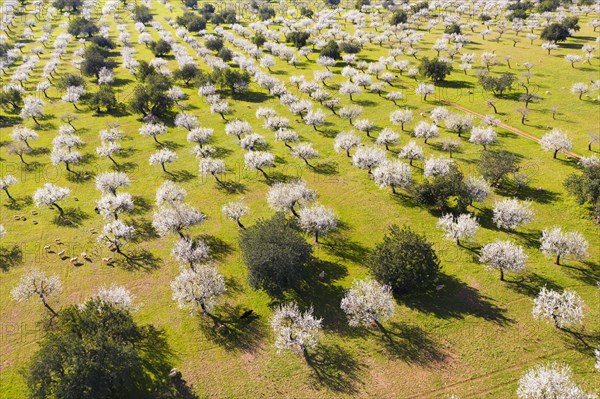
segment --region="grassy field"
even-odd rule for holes
[[[312,367],[293,353],[277,354],[268,321],[279,301],[249,287],[238,249],[236,224],[222,217],[221,208],[226,202],[241,199],[252,209],[244,224],[272,215],[264,197],[269,187],[260,174],[244,168],[243,153],[235,137],[224,135],[225,122],[197,95],[197,87],[186,87],[188,112],[198,116],[202,126],[215,128],[214,144],[228,167],[227,181],[236,182],[237,192],[225,191],[212,180],[199,176],[197,164],[184,130],[170,125],[168,134],[158,139],[177,151],[179,160],[169,166],[171,176],[148,164],[148,156],[158,148],[152,139],[137,134],[141,122],[135,114],[97,115],[83,106],[79,112],[59,99],[62,94],[51,88],[41,129],[28,119],[24,124],[39,131],[40,139],[32,143],[38,154],[24,156],[38,165],[31,171],[7,150],[12,129],[20,122],[17,115],[5,113],[0,133],[0,175],[14,174],[20,182],[10,189],[20,206],[13,206],[1,193],[0,222],[9,232],[1,243],[5,255],[16,245],[22,253],[22,259],[3,265],[0,274],[0,390],[2,398],[21,398],[27,390],[20,371],[36,348],[42,333],[38,323],[46,314],[38,302],[19,304],[11,300],[9,292],[23,274],[34,268],[60,276],[65,290],[53,304],[58,307],[82,302],[101,286],[114,283],[128,287],[141,305],[134,319],[163,328],[174,351],[173,362],[199,398],[350,398],[433,398],[456,394],[462,397],[513,397],[519,378],[528,367],[550,360],[561,360],[572,366],[578,382],[591,391],[600,387],[591,348],[600,345],[600,293],[595,283],[600,280],[600,243],[598,226],[561,186],[565,176],[578,170],[576,160],[542,151],[539,144],[500,129],[498,147],[522,156],[522,171],[532,178],[528,188],[517,194],[520,199],[531,198],[535,215],[533,222],[510,234],[496,229],[490,218],[494,201],[512,193],[498,192],[469,210],[478,216],[482,227],[473,241],[462,248],[445,240],[435,225],[439,214],[418,206],[408,195],[378,189],[365,171],[353,167],[345,155],[333,151],[333,136],[352,127],[326,110],[328,124],[316,132],[254,83],[248,94],[228,99],[235,111],[228,118],[248,119],[256,132],[264,135],[277,159],[277,167],[266,172],[280,179],[299,177],[318,193],[318,202],[334,209],[342,225],[313,248],[316,261],[308,265],[306,281],[282,300],[297,300],[303,307],[314,306],[315,314],[324,320],[323,344]],[[532,84],[544,99],[533,106],[525,127],[514,109],[520,106],[513,98],[496,100],[501,120],[540,138],[551,127],[563,128],[573,140],[575,153],[587,155],[588,134],[600,129],[597,92],[581,101],[569,91],[572,84],[599,78],[598,57],[573,69],[563,58],[565,54],[580,54],[583,43],[592,43],[597,35],[587,23],[594,17],[581,17],[581,30],[548,57],[537,39],[532,46],[525,38],[513,48],[510,30],[497,42],[468,32],[473,42],[466,44],[463,52],[495,51],[502,65],[492,67],[493,74],[506,71],[521,74],[523,62],[535,62]],[[395,316],[386,325],[390,333],[349,328],[338,303],[354,279],[369,275],[364,263],[366,253],[378,243],[390,224],[407,225],[431,239],[442,262],[442,290],[399,297]],[[191,230],[193,237],[203,236],[211,246],[220,271],[226,276],[228,293],[216,312],[226,318],[241,314],[243,309],[252,308],[258,317],[249,323],[235,324],[227,336],[216,335],[207,321],[178,309],[171,297],[170,283],[180,268],[169,254],[176,237],[157,238],[148,227],[155,207],[155,190],[168,177],[176,180],[188,191],[188,202],[207,214],[208,222]],[[86,163],[72,167],[83,176],[113,169],[110,161],[96,156],[99,131],[116,119],[125,133],[125,154],[117,158],[133,181],[128,191],[135,197],[136,211],[125,217],[143,234],[128,248],[152,252],[155,260],[137,268],[109,267],[100,260],[111,252],[97,244],[90,228],[101,230],[104,220],[93,211],[99,196],[92,178],[75,180],[60,166],[51,166],[48,151],[65,112],[75,112],[79,118],[74,124],[85,144]],[[586,302],[584,323],[580,329],[585,342],[531,317],[531,300],[542,286],[574,289]],[[510,239],[525,247],[529,257],[526,274],[508,276],[505,283],[477,262],[476,250],[494,239]],[[556,266],[538,250],[542,229],[557,225],[582,232],[590,243],[588,260],[572,261]],[[296,158],[254,117],[257,107],[269,106],[292,121],[292,128],[320,152],[312,169]],[[482,113],[489,113],[484,101],[491,96],[478,90],[473,70],[466,75],[457,70],[435,90],[437,95]],[[55,211],[43,207],[36,216],[29,196],[46,181],[71,188],[72,196],[63,203],[76,227],[55,224]],[[374,94],[363,92],[355,100],[379,129],[390,127],[389,114],[397,107]],[[278,59],[272,75],[287,83],[288,76],[302,73],[310,81],[315,70],[321,70],[315,54],[296,68]],[[464,140],[461,150],[453,156],[465,175],[474,174],[482,149]],[[435,101],[424,101],[407,89],[405,105],[416,115],[408,130],[424,119],[418,116],[438,105]],[[118,12],[127,28],[138,60],[154,58],[149,49],[137,43],[137,32],[126,10]],[[93,260],[77,268],[43,249],[46,244],[73,256],[85,250]],[[136,80],[120,66],[115,71],[120,101],[126,102]],[[164,16],[182,14],[181,2],[173,2],[174,14],[155,1],[152,6],[154,18],[176,37]],[[419,57],[436,54],[429,48],[443,34],[440,24],[419,43]],[[389,47],[367,44],[357,58],[373,61],[387,54]],[[33,92],[52,50],[46,50],[26,87]],[[72,40],[58,73],[76,72],[70,62],[79,44]],[[453,135],[441,128],[441,137],[424,146],[426,155],[448,155],[440,149],[440,139]],[[327,89],[334,94],[345,79],[338,72]],[[60,18],[54,18],[52,40],[65,29]],[[391,148],[390,157],[412,138],[402,131],[400,144]],[[118,38],[117,21],[106,16],[113,40]],[[423,162],[415,162],[414,177],[420,182]],[[548,109],[558,105],[560,113],[554,122]],[[416,84],[402,76],[392,90],[399,90],[399,83]],[[36,38],[41,34],[41,22],[33,28]],[[502,59],[511,54],[511,71]],[[8,69],[2,83],[7,83],[14,67]],[[169,60],[171,71],[178,67],[174,59]],[[375,142],[363,134],[363,144]],[[350,33],[355,29],[340,19]],[[23,53],[37,44],[28,42]],[[120,64],[119,45],[114,56]],[[342,62],[331,70],[341,72]],[[155,40],[158,32],[148,27]],[[351,102],[342,96],[342,106]],[[316,277],[323,270],[326,278]]]

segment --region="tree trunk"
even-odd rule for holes
[[[8,197],[11,201],[15,202],[15,199],[12,197],[7,188],[4,189],[4,190]]]
[[[52,206],[53,206],[59,211],[60,217],[63,217],[64,213],[64,212],[63,208],[58,205],[59,204],[53,203],[52,202]]]
[[[559,253],[556,258],[555,263],[556,265],[560,265],[560,260],[561,254]]]
[[[246,229],[244,225],[243,225],[239,219],[236,220],[236,221],[238,225],[240,228],[245,230]]]
[[[556,159],[557,157],[558,150],[555,150],[553,154],[553,159]]]
[[[319,234],[319,232],[317,231],[315,231],[315,243],[319,243],[319,238],[318,240]]]
[[[54,317],[58,316],[58,314],[53,308],[49,306],[44,297],[42,294],[39,294],[41,300],[43,304],[46,308],[53,316]]]
[[[504,271],[502,267],[500,267],[500,279],[501,281],[505,281],[504,276]]]
[[[167,173],[168,173],[165,167],[165,164],[163,163],[161,163],[162,170]]]

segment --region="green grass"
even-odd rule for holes
[[[2,192],[0,221],[9,232],[2,242],[4,252],[16,244],[22,251],[22,261],[2,272],[0,283],[0,317],[2,324],[0,351],[0,390],[6,398],[22,398],[27,386],[19,372],[36,348],[42,333],[37,323],[45,316],[39,303],[16,304],[8,294],[23,273],[35,267],[60,276],[65,288],[55,307],[82,302],[101,286],[115,282],[132,290],[140,307],[135,320],[164,328],[176,356],[172,361],[200,397],[444,397],[452,392],[464,397],[512,397],[519,377],[530,366],[553,359],[568,362],[585,388],[596,389],[600,380],[594,371],[592,351],[572,336],[531,318],[531,300],[542,286],[575,289],[586,301],[585,321],[581,329],[587,343],[598,346],[599,292],[595,285],[600,278],[598,227],[561,187],[565,176],[578,170],[575,162],[560,155],[557,161],[535,143],[501,130],[498,147],[520,154],[524,172],[531,176],[530,188],[518,196],[534,200],[535,221],[510,234],[493,229],[488,216],[498,193],[470,210],[483,219],[474,242],[463,249],[443,240],[435,225],[439,214],[417,206],[406,196],[378,189],[364,171],[351,166],[348,157],[333,152],[333,136],[351,125],[327,112],[330,124],[316,133],[253,83],[250,94],[230,99],[234,112],[229,118],[247,119],[268,140],[270,149],[278,158],[277,167],[267,173],[301,178],[318,193],[318,202],[333,208],[344,225],[313,249],[318,262],[307,265],[307,282],[286,297],[306,306],[313,305],[317,316],[324,318],[323,346],[311,368],[300,355],[276,353],[268,322],[276,301],[248,287],[245,268],[237,250],[237,226],[221,216],[221,205],[240,198],[252,209],[244,224],[272,215],[264,197],[269,187],[260,175],[243,168],[243,152],[236,138],[224,135],[224,123],[198,96],[194,87],[187,88],[191,113],[198,116],[203,126],[215,128],[214,145],[225,150],[224,160],[230,171],[226,179],[240,184],[243,192],[229,193],[219,189],[214,180],[201,178],[184,130],[172,127],[160,140],[176,148],[179,160],[167,168],[184,179],[186,170],[194,176],[179,183],[188,190],[188,201],[208,215],[207,223],[191,230],[193,236],[203,236],[213,243],[218,267],[227,279],[229,291],[217,312],[226,317],[247,308],[253,308],[258,318],[223,337],[217,335],[198,317],[176,308],[169,284],[180,268],[169,255],[175,237],[141,239],[127,250],[148,250],[159,260],[154,268],[131,269],[105,266],[100,260],[110,252],[96,244],[90,228],[102,229],[103,219],[92,211],[99,196],[92,180],[72,182],[63,168],[50,165],[48,154],[25,157],[40,163],[34,171],[24,170],[6,148],[13,126],[3,126],[0,131],[1,175],[12,173],[21,181],[10,190],[24,207],[13,210]],[[391,335],[348,328],[338,303],[353,279],[366,277],[365,254],[379,241],[391,223],[406,224],[429,237],[442,261],[443,290],[398,298],[397,314],[386,325]],[[547,57],[538,42],[531,47],[525,39],[513,49],[510,32],[498,43],[473,36],[476,43],[466,45],[464,52],[496,51],[498,60],[511,53],[513,67],[528,61],[536,63],[533,81],[545,99],[533,108],[524,130],[539,137],[551,126],[565,129],[573,139],[575,153],[587,154],[587,133],[599,127],[598,103],[588,99],[580,101],[568,91],[572,83],[598,77],[598,58],[573,70],[561,57],[568,53],[580,53],[579,48],[562,48]],[[81,111],[75,124],[86,144],[81,153],[94,155],[90,162],[73,168],[91,175],[111,169],[111,161],[94,157],[98,131],[117,119],[126,136],[122,146],[131,152],[117,161],[130,166],[131,187],[127,190],[138,199],[135,213],[124,218],[140,226],[152,220],[155,190],[168,175],[148,163],[148,156],[158,148],[153,141],[136,132],[141,123],[134,114],[116,117]],[[332,174],[318,173],[296,158],[253,116],[257,106],[270,106],[291,120],[293,129],[320,151],[316,170],[334,170]],[[506,283],[477,263],[472,250],[496,238],[511,239],[525,247],[529,258],[525,275],[509,275]],[[541,229],[556,225],[582,232],[590,243],[588,260],[557,266],[538,251]],[[64,202],[66,208],[81,212],[81,223],[75,227],[56,226],[54,209],[38,209],[39,215],[30,214],[35,207],[24,200],[46,181],[71,188],[73,197]],[[476,82],[472,71],[466,77],[456,70],[436,93],[484,114],[487,94],[463,95]],[[63,114],[75,110],[60,100],[60,93],[52,93],[38,141],[31,143],[36,148],[50,148]],[[394,104],[364,92],[356,98],[366,106],[363,115],[385,128]],[[59,237],[68,255],[91,252],[93,261],[77,268],[42,249]],[[465,174],[473,174],[482,148],[465,142],[455,158]],[[274,75],[287,82],[289,74],[303,74],[311,80],[313,71],[321,68],[313,62],[294,68],[277,59]],[[421,120],[418,114],[431,109],[437,104],[407,92],[406,106],[413,107],[415,118],[408,130]],[[520,128],[515,100],[497,100],[502,121]],[[121,81],[118,98],[125,102],[135,82],[120,66],[114,73]],[[596,37],[587,23],[591,17],[581,19],[582,30],[565,44],[575,47]],[[138,42],[132,21],[125,20],[139,59],[152,59],[151,52]],[[373,60],[386,55],[388,49],[368,44],[358,57]],[[47,49],[26,88],[33,90],[51,51]],[[72,43],[60,69],[60,74],[76,70],[69,64],[77,43]],[[175,35],[174,30],[160,17],[168,14],[162,4],[153,4],[156,19]],[[441,34],[440,28],[425,36],[420,48],[428,49]],[[436,140],[425,146],[426,155],[442,155]],[[554,122],[546,109],[558,105],[562,114]],[[423,162],[416,162],[415,176],[419,181]],[[410,139],[405,131],[395,152]],[[116,21],[107,18],[116,41]],[[345,79],[338,75],[330,86],[336,87]],[[27,221],[15,221],[13,215],[27,215]],[[62,30],[55,19],[53,37]],[[505,71],[507,66],[492,67],[494,73]],[[418,56],[435,54],[425,49]],[[325,269],[325,279],[315,277]],[[39,38],[40,24],[33,29]],[[442,128],[442,138],[451,136]],[[24,124],[35,129],[31,120]],[[363,136],[364,143],[375,141]]]

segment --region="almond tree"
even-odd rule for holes
[[[414,129],[413,134],[415,137],[424,139],[424,143],[427,144],[428,139],[438,137],[439,133],[438,129],[436,125],[431,125],[421,120]]]
[[[114,248],[115,251],[126,258],[130,257],[123,252],[123,246],[134,238],[135,234],[135,228],[127,224],[120,220],[115,220],[104,225],[102,233],[97,238],[97,242],[105,242],[109,247]]]
[[[308,160],[317,158],[319,154],[317,150],[312,147],[312,144],[308,143],[301,143],[296,146],[292,148],[292,155],[303,160],[308,166],[313,167],[309,164]]]
[[[556,159],[559,151],[570,151],[572,148],[572,142],[565,133],[558,129],[553,129],[552,131],[544,135],[540,140],[540,144],[543,150],[549,151],[553,151],[553,158]]]
[[[548,321],[552,321],[557,328],[562,329],[573,324],[581,324],[583,321],[583,301],[579,295],[573,291],[565,290],[561,293],[543,287],[535,298],[532,313],[535,319],[540,319]]]
[[[57,202],[66,199],[70,193],[71,189],[59,187],[51,183],[47,183],[41,188],[37,189],[33,196],[34,203],[39,207],[45,206],[48,207],[52,206],[56,208],[60,213],[60,217],[64,217],[64,211],[62,207],[57,204]]]
[[[367,169],[369,174],[372,174],[372,169],[377,166],[381,164],[386,159],[386,155],[385,151],[376,147],[358,147],[352,157],[352,164],[357,167],[361,169]]]
[[[530,222],[533,218],[533,212],[531,209],[531,201],[526,201],[522,202],[515,199],[504,199],[495,203],[493,210],[493,221],[498,228],[512,231],[522,225]]]
[[[334,140],[334,150],[337,152],[345,151],[347,156],[350,157],[350,149],[357,147],[360,143],[360,138],[351,132],[342,132],[337,134]]]
[[[225,134],[230,135],[236,136],[239,141],[244,134],[249,134],[253,132],[251,125],[247,121],[243,120],[236,119],[227,123],[225,127]]]
[[[515,272],[519,273],[525,271],[525,264],[528,258],[528,257],[524,252],[523,248],[509,241],[502,241],[498,240],[494,242],[484,245],[479,256],[479,261],[485,264],[488,269],[498,269],[500,272],[500,280],[504,282],[504,272],[507,271]]]
[[[47,303],[48,299],[59,295],[63,289],[58,275],[47,276],[44,272],[34,269],[23,275],[15,287],[11,291],[11,295],[12,299],[18,302],[23,302],[35,297],[39,297],[45,308],[54,316],[58,316],[58,313]]]
[[[348,324],[353,327],[363,326],[367,327],[374,324],[383,329],[381,324],[394,314],[394,300],[390,286],[381,284],[374,280],[368,279],[366,280],[354,280],[352,286],[346,293],[344,297],[341,301],[341,308],[348,318]]]
[[[348,119],[350,124],[353,124],[353,119],[354,119],[361,115],[363,111],[363,108],[359,106],[353,105],[351,106],[346,106],[341,108],[339,112],[339,116],[344,119]]]
[[[283,304],[275,311],[271,322],[271,326],[275,334],[275,346],[279,352],[290,349],[301,352],[306,356],[308,355],[308,350],[314,349],[318,343],[318,332],[320,331],[322,320],[314,317],[312,307],[305,312],[301,312],[296,303]]]
[[[142,125],[139,129],[139,133],[144,136],[152,137],[156,143],[161,144],[156,137],[167,133],[167,129],[165,125],[161,123],[149,123]]]
[[[178,305],[181,309],[189,309],[193,312],[200,308],[203,316],[210,315],[210,312],[216,304],[217,300],[226,290],[224,277],[220,274],[215,266],[211,265],[198,267],[197,271],[186,269],[182,270],[178,276],[171,282],[171,286],[173,293],[173,299],[177,301]]]
[[[482,145],[484,150],[486,150],[488,145],[495,143],[497,140],[497,134],[491,126],[479,126],[472,129],[469,141],[474,144]]]
[[[24,99],[24,105],[20,112],[20,117],[25,120],[25,119],[32,118],[36,124],[36,125],[41,126],[37,119],[43,116],[43,110],[45,103],[40,99],[33,96],[29,96]]]
[[[326,116],[325,115],[321,110],[317,110],[315,111],[309,111],[304,117],[304,122],[308,125],[312,126],[315,131],[318,131],[317,127],[319,126],[323,126],[325,123]]]
[[[396,194],[396,187],[407,189],[412,183],[412,172],[411,167],[400,161],[384,161],[373,170],[373,178],[375,182],[380,188],[391,187],[393,193]]]
[[[561,227],[556,227],[549,229],[545,229],[542,233],[540,249],[544,255],[555,257],[555,264],[560,265],[560,261],[561,257],[573,256],[577,259],[581,259],[585,258],[587,251],[588,243],[584,236],[578,232],[574,231],[570,232],[563,232]]]
[[[450,240],[455,240],[458,245],[461,246],[460,240],[464,238],[467,239],[472,239],[479,228],[479,224],[474,216],[470,214],[462,214],[456,217],[450,214],[446,214],[439,218],[436,226],[444,231],[444,238]]]
[[[159,207],[166,205],[173,207],[175,207],[182,204],[186,198],[187,194],[185,189],[179,186],[170,180],[166,180],[156,191],[156,202]]]
[[[469,176],[465,181],[465,188],[468,194],[470,205],[475,201],[480,202],[484,201],[488,196],[491,190],[490,185],[483,177]]]
[[[315,242],[319,244],[319,234],[324,235],[337,227],[337,221],[334,212],[324,206],[316,204],[312,206],[301,208],[299,212],[299,225],[306,233],[315,233]]]
[[[13,202],[15,202],[15,199],[13,198],[8,190],[11,186],[17,183],[19,181],[12,175],[8,174],[3,177],[0,181],[0,189],[5,191],[9,199]]]
[[[571,90],[572,93],[578,95],[579,100],[581,100],[583,95],[589,92],[589,86],[586,84],[582,82],[577,82],[572,85]]]
[[[148,162],[152,165],[160,164],[164,172],[169,173],[166,169],[165,164],[172,163],[178,159],[177,155],[174,151],[164,148],[151,155]]]
[[[400,138],[400,134],[396,133],[396,132],[389,128],[384,128],[377,138],[375,144],[384,146],[389,152],[389,146],[397,144]]]
[[[554,362],[549,363],[532,367],[520,378],[517,393],[518,399],[543,399],[550,398],[573,399],[595,399],[595,395],[585,393],[576,383],[572,381],[572,373],[571,368],[567,365]]]
[[[273,154],[267,151],[250,151],[245,154],[244,157],[245,166],[252,169],[255,169],[261,172],[267,181],[270,181],[269,177],[266,173],[263,168],[268,167],[273,167],[275,158]]]
[[[134,207],[133,197],[128,193],[119,193],[114,195],[110,194],[106,194],[101,197],[97,204],[96,211],[105,218],[113,217],[116,220],[118,220],[118,215],[122,213],[128,213],[133,211]]]
[[[276,183],[270,188],[267,194],[267,202],[271,208],[279,212],[286,211],[291,211],[295,217],[300,217],[295,208],[296,205],[304,205],[315,200],[316,198],[316,192],[313,190],[308,188],[302,180],[297,182],[287,183]]]
[[[206,220],[206,216],[200,211],[185,203],[179,203],[172,206],[163,206],[158,209],[158,211],[154,212],[152,225],[160,237],[165,236],[170,233],[177,233],[182,238],[188,238],[184,233],[184,230],[192,226],[201,224]]]
[[[413,117],[412,111],[407,108],[403,109],[405,110],[399,110],[393,111],[390,115],[390,120],[393,124],[401,126],[401,130],[404,131],[404,126],[412,121]]]
[[[401,158],[408,159],[409,161],[409,165],[412,166],[414,160],[422,159],[424,158],[423,151],[422,147],[415,142],[411,140],[402,148],[398,155],[400,159]]]
[[[295,131],[287,129],[288,128],[281,128],[283,129],[278,129],[275,134],[275,137],[276,141],[282,141],[286,147],[291,148],[289,149],[293,148],[288,144],[290,143],[294,143],[299,141],[300,139],[298,135]]]
[[[38,139],[39,135],[33,130],[22,126],[18,126],[18,127],[14,129],[11,135],[12,140],[18,143],[23,143],[27,146],[30,150],[31,148],[29,141],[36,140]]]
[[[191,270],[196,271],[196,265],[206,263],[211,260],[210,252],[210,248],[203,240],[193,240],[185,238],[180,238],[176,243],[172,249],[171,254],[180,263],[189,265]]]
[[[214,130],[210,128],[195,128],[190,130],[187,136],[187,141],[191,143],[196,143],[201,149],[203,145],[208,144],[211,140],[213,136]]]
[[[433,177],[442,175],[446,175],[450,170],[451,165],[454,164],[452,160],[447,158],[430,156],[430,158],[425,161],[424,172],[424,177]]]
[[[212,175],[219,184],[223,184],[221,180],[219,180],[218,175],[226,172],[226,169],[224,161],[220,159],[205,158],[200,161],[199,166],[199,170],[201,175]]]
[[[222,207],[222,213],[227,217],[232,220],[236,222],[240,228],[245,229],[245,226],[241,222],[241,218],[250,212],[249,207],[244,204],[240,202],[230,202]]]
[[[110,287],[102,286],[97,292],[91,299],[100,301],[111,304],[116,307],[130,312],[134,312],[138,310],[138,306],[133,306],[134,295],[128,290],[125,287],[119,286],[113,283]]]

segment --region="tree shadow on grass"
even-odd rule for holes
[[[217,261],[221,261],[228,255],[233,252],[234,249],[232,245],[226,242],[218,237],[211,235],[203,234],[197,237],[208,245],[210,249],[210,253]]]
[[[434,315],[441,319],[462,319],[466,316],[473,316],[502,325],[510,324],[514,321],[505,316],[505,310],[492,303],[492,299],[483,295],[476,289],[469,286],[455,277],[447,275],[441,274],[437,284],[444,286],[441,290],[431,290],[404,296],[398,299],[411,309],[416,309],[424,313]]]
[[[533,297],[537,296],[542,287],[546,287],[553,290],[560,290],[561,288],[552,280],[533,272],[528,272],[527,274],[513,279],[509,278],[506,278],[506,286],[517,293]]]
[[[379,330],[382,334],[376,334],[383,343],[386,350],[390,355],[411,364],[417,364],[421,366],[425,366],[431,363],[444,361],[445,355],[440,346],[430,335],[430,334],[418,326],[410,324],[393,322],[389,323],[389,327],[379,326]]]
[[[361,375],[365,365],[348,351],[336,344],[325,345],[320,344],[311,352],[305,353],[304,357],[307,363],[311,368],[313,372],[312,378],[320,385],[335,392],[350,394],[356,394],[362,382]]]
[[[21,249],[19,245],[14,245],[10,248],[6,247],[0,247],[0,269],[6,273],[9,269],[18,265],[22,262],[23,258],[23,254]]]
[[[331,232],[327,237],[327,242],[321,243],[320,248],[344,261],[349,260],[355,263],[364,263],[365,257],[369,254],[369,250],[361,244],[351,239],[346,231],[338,231]]]
[[[126,255],[118,258],[114,263],[120,267],[128,271],[138,270],[142,270],[147,271],[154,270],[160,268],[162,262],[161,258],[157,257],[149,251],[141,249],[143,250],[136,250],[131,253],[126,253]]]
[[[596,330],[586,332],[584,327],[577,330],[568,328],[561,329],[564,333],[561,338],[562,338],[568,348],[573,349],[584,354],[592,354],[594,350],[600,346],[600,331]]]
[[[179,399],[200,399],[200,397],[193,392],[193,386],[189,386],[186,380],[184,380],[181,376],[172,380],[172,382],[174,387],[174,391],[171,397]]]
[[[126,172],[131,171],[137,169],[138,165],[137,163],[131,162],[120,162],[117,167],[114,163],[111,167],[112,169],[117,171]]]
[[[157,238],[159,237],[152,225],[152,222],[148,220],[141,218],[143,219],[135,219],[129,222],[131,226],[135,228],[135,237],[134,242],[141,242]]]
[[[43,147],[34,147],[36,148],[32,148],[29,154],[32,156],[46,155],[50,153],[51,152],[49,148]]]
[[[184,146],[173,141],[167,140],[165,141],[161,141],[161,143],[156,145],[158,146],[157,147],[170,149],[171,150],[175,150]]]
[[[89,219],[90,215],[84,212],[77,208],[65,208],[63,216],[57,214],[53,220],[53,223],[59,226],[75,228],[80,226],[83,221]]]
[[[134,210],[133,208],[132,214],[139,215],[140,215],[144,214],[152,209],[152,205],[148,200],[143,197],[139,196],[133,196]]]
[[[222,181],[216,185],[217,189],[224,191],[228,194],[238,194],[246,192],[247,190],[245,185],[239,182],[235,181]]]
[[[241,305],[237,305],[233,307],[229,305],[219,306],[218,314],[211,314],[207,316],[201,316],[200,327],[204,334],[208,339],[229,351],[253,351],[266,335],[267,327],[265,323],[257,314],[253,313],[247,314],[248,310]]]
[[[173,181],[178,182],[184,182],[189,181],[196,177],[196,176],[187,170],[180,170],[172,172],[167,172],[167,174],[171,177]]]
[[[583,267],[573,265],[565,264],[565,262],[561,262],[561,267],[568,271],[568,274],[581,281],[586,284],[592,285],[596,285],[600,280],[600,264],[596,262],[588,261],[580,261],[586,266],[581,266]]]
[[[338,165],[337,163],[333,161],[328,161],[330,162],[325,162],[319,163],[312,167],[312,168],[315,173],[327,175],[334,175],[338,173]]]
[[[33,200],[31,196],[24,196],[26,197],[15,198],[14,202],[10,200],[4,205],[7,209],[14,210],[20,210],[24,208],[33,204]]]
[[[296,301],[300,307],[304,309],[313,307],[315,316],[323,319],[323,328],[326,330],[332,330],[340,332],[349,336],[361,336],[365,333],[359,329],[353,329],[348,326],[347,319],[344,313],[340,311],[340,303],[345,293],[344,288],[334,283],[347,275],[347,268],[342,264],[320,260],[317,261],[308,263],[305,267],[303,279],[294,290],[290,290],[284,293],[284,301]]]

